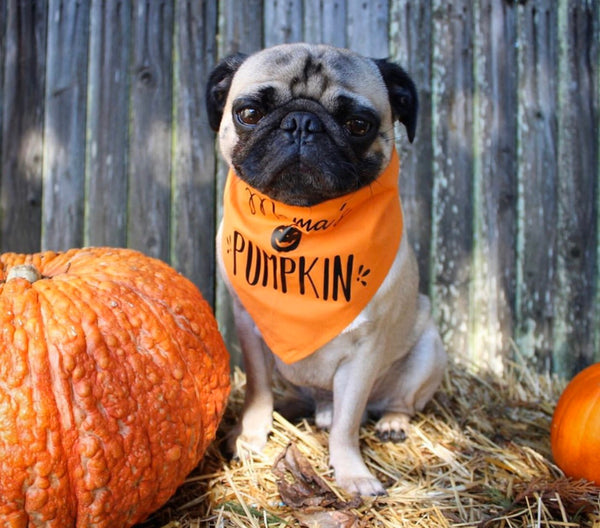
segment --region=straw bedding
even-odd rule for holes
[[[252,527],[279,527],[290,526],[355,528],[364,527],[478,527],[482,528],[541,527],[600,527],[600,489],[586,482],[567,480],[552,462],[549,441],[549,428],[554,406],[565,382],[535,374],[523,367],[513,366],[503,378],[490,374],[477,373],[456,362],[450,366],[442,386],[425,410],[414,418],[409,438],[401,444],[381,443],[375,435],[372,421],[361,429],[362,453],[369,467],[386,484],[388,496],[358,499],[346,496],[337,489],[327,462],[327,433],[317,430],[310,418],[292,424],[275,413],[274,430],[263,454],[237,461],[228,460],[221,452],[225,438],[241,408],[245,378],[241,371],[234,372],[230,403],[218,437],[202,463],[168,503],[139,528]]]

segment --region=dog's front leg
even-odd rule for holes
[[[377,372],[373,364],[355,359],[339,366],[334,376],[333,395],[333,421],[331,426],[329,443],[330,455],[330,464],[334,469],[336,481],[340,487],[353,494],[366,495],[382,495],[386,493],[380,481],[371,474],[364,462],[361,455],[359,445],[359,430],[362,418]]]
[[[232,433],[229,443],[229,447],[234,454],[239,454],[241,449],[246,449],[257,452],[261,451],[267,442],[267,438],[272,426],[273,402],[272,382],[273,360],[271,355],[265,348],[261,337],[258,333],[250,316],[236,299],[234,303],[234,313],[237,331],[242,351],[246,376],[246,385],[244,405],[242,416]]]

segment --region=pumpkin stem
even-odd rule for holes
[[[24,264],[12,267],[8,272],[6,278],[6,282],[18,278],[22,278],[32,283],[42,278],[41,274],[36,267],[30,264]]]

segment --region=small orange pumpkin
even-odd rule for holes
[[[0,518],[4,527],[130,527],[166,502],[199,461],[215,435],[229,392],[229,359],[211,310],[194,285],[166,264],[128,249],[92,248],[28,255],[0,254]]]
[[[569,383],[559,398],[553,417],[551,427],[551,444],[553,456],[556,463],[566,475],[575,478],[584,478],[600,486],[600,362],[588,367],[576,375]]]

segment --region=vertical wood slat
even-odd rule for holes
[[[596,272],[595,245],[598,216],[595,208],[597,188],[598,144],[597,115],[594,106],[594,69],[591,62],[594,31],[598,31],[598,6],[591,1],[561,0],[558,4],[559,61],[558,76],[558,176],[557,261],[557,278],[554,326],[554,347],[553,358],[556,370],[573,375],[594,360],[594,344],[590,337],[594,333],[595,311],[593,286]]]
[[[4,115],[4,102],[3,97],[1,94],[4,93],[4,83],[5,69],[10,76],[14,67],[5,66],[5,59],[6,45],[9,37],[7,37],[9,28],[7,19],[8,17],[8,7],[6,2],[3,2],[0,6],[0,36],[4,36],[4,38],[0,37],[0,87],[2,90],[0,91],[0,171],[3,164],[3,137]],[[0,249],[2,246],[2,232],[0,229]],[[0,188],[0,205],[3,196]]]
[[[376,58],[385,58],[389,56],[389,43],[388,39],[389,23],[389,1],[379,0],[373,2],[365,2],[349,1],[347,7],[347,39],[348,47],[364,55]]]
[[[518,5],[518,96],[518,162],[518,226],[517,301],[516,310],[518,323],[516,337],[519,349],[543,370],[551,370],[553,342],[554,289],[556,269],[557,181],[557,88],[556,84],[558,57],[556,28],[557,24],[556,4],[537,0]]]
[[[131,84],[131,108],[128,213],[128,245],[154,257],[169,261],[170,253],[171,160],[172,136],[172,57],[173,3],[167,0],[139,0],[134,2],[132,79]]]
[[[264,3],[264,44],[266,48],[277,44],[302,41],[303,39],[302,24],[299,22],[303,20],[303,4],[302,0],[275,0]]]
[[[432,121],[433,133],[433,178],[432,262],[431,266],[432,298],[434,310],[444,341],[454,355],[475,359],[475,351],[469,349],[469,289],[471,273],[473,207],[470,199],[472,192],[473,97],[474,83],[472,68],[473,58],[473,3],[466,0],[448,1],[434,0],[433,7]]]
[[[234,53],[249,53],[260,49],[263,44],[263,0],[248,0],[241,3],[237,0],[219,0],[219,10],[218,33],[220,37],[219,56],[223,57]]]
[[[5,53],[0,53],[0,77],[2,114],[0,118],[0,189],[2,218],[0,230],[0,247],[2,251],[31,252],[39,250],[41,226],[43,137],[47,10],[43,3],[32,0],[25,2],[10,0],[9,4],[0,6],[0,27],[5,37],[0,44]]]
[[[264,19],[263,2],[259,0],[253,0],[241,3],[234,0],[222,0],[218,31],[222,37],[219,48],[219,58],[235,53],[244,53],[248,54],[258,50],[263,46],[263,25]],[[215,311],[221,332],[230,352],[232,364],[241,364],[241,353],[238,342],[233,318],[230,293],[217,273],[215,286],[216,290]],[[222,202],[227,168],[220,157],[219,152],[216,174],[217,182],[216,207],[218,220],[222,217]],[[247,24],[249,20],[255,21],[251,24]]]
[[[596,228],[596,245],[595,260],[596,268],[594,280],[594,305],[595,309],[594,320],[594,331],[592,336],[587,338],[592,339],[594,352],[594,357],[593,362],[600,362],[600,213],[599,215],[600,207],[600,5],[592,0],[592,18],[594,22],[593,33],[592,37],[593,43],[590,48],[590,57],[589,62],[592,72],[591,77],[593,81],[593,93],[596,141],[595,148],[596,164],[595,168],[596,180],[596,194],[594,204],[597,219]]]
[[[390,17],[390,58],[405,68],[415,83],[419,96],[419,107],[418,122],[414,144],[409,144],[403,127],[398,127],[396,135],[401,163],[400,178],[400,190],[408,236],[417,256],[420,273],[420,290],[424,293],[429,293],[430,284],[429,279],[430,247],[432,204],[431,204],[433,180],[432,161],[433,157],[432,144],[431,109],[432,100],[431,83],[432,68],[431,55],[431,25],[432,19],[431,0],[416,3],[410,0],[392,1]]]
[[[60,250],[81,246],[83,242],[84,207],[85,139],[87,80],[88,35],[89,23],[89,3],[80,1],[49,0],[48,17],[43,164],[43,185],[41,245],[43,249]]]
[[[481,0],[476,4],[475,29],[475,55],[474,60],[476,76],[474,111],[474,234],[472,281],[470,304],[470,346],[479,364],[501,373],[505,361],[512,353],[510,338],[513,328],[513,311],[515,298],[516,256],[515,248],[516,234],[517,165],[516,148],[517,126],[516,75],[517,69],[516,52],[514,44],[516,35],[516,12],[513,6],[491,0]]]
[[[87,177],[86,206],[86,228],[85,245],[125,247],[127,243],[126,228],[128,173],[129,80],[129,63],[131,48],[131,3],[123,0],[93,0],[91,10],[88,106],[88,141],[86,172]]]
[[[320,0],[304,0],[304,27],[303,40],[314,43],[326,43],[340,47],[347,47],[346,25],[347,13],[347,2],[338,0],[324,2]]]
[[[6,90],[4,82],[5,72],[10,76],[14,75],[14,66],[9,66],[8,60],[5,60],[6,46],[10,38],[8,35],[9,29],[8,20],[8,9],[7,2],[0,3],[0,175],[4,172],[4,145],[3,141],[5,121],[4,116],[4,109],[5,103],[4,98],[4,94]],[[5,202],[9,201],[10,194],[2,192],[2,177],[0,176],[0,211],[4,210]],[[4,250],[3,236],[5,231],[1,212],[0,214],[0,251]]]
[[[192,3],[181,1],[176,2],[175,22],[174,109],[173,195],[172,214],[172,262],[175,267],[198,286],[206,299],[214,306],[215,251],[214,246],[216,196],[214,135],[209,128],[204,102],[204,89],[205,81],[214,64],[217,51],[215,47],[217,15],[216,3],[210,0],[204,0]]]

